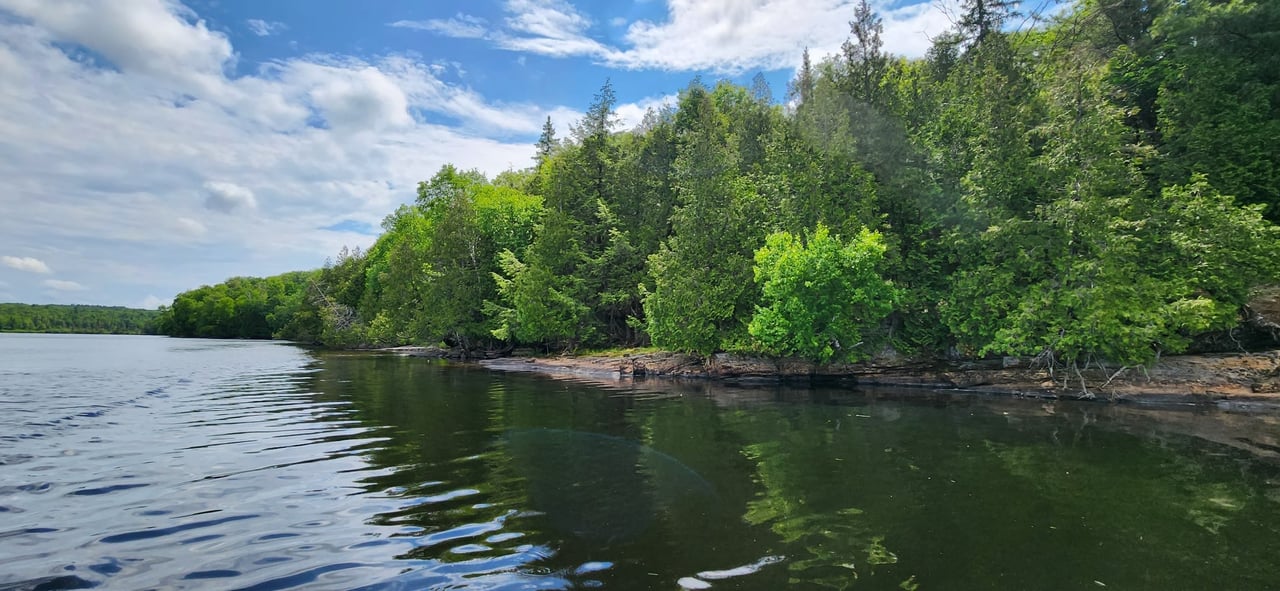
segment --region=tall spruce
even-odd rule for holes
[[[536,150],[534,158],[535,162],[539,165],[544,162],[552,155],[558,144],[556,137],[556,131],[550,116],[548,116],[542,128],[541,134],[536,144]]]

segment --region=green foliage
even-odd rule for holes
[[[484,303],[499,295],[492,276],[499,268],[497,254],[523,248],[532,240],[534,226],[541,215],[541,199],[524,194],[514,189],[483,184],[468,184],[453,198],[433,204],[433,231],[430,246],[426,249],[421,291],[425,309],[420,310],[420,334],[427,342],[441,340],[469,349],[492,338],[496,326],[484,310]]]
[[[92,334],[150,334],[156,332],[156,325],[160,311],[116,307],[81,305],[36,305],[16,303],[0,303],[0,332],[65,333]]]
[[[1163,227],[1158,230],[1167,242],[1169,248],[1162,253],[1166,262],[1175,264],[1176,274],[1187,283],[1182,289],[1188,293],[1201,293],[1231,305],[1244,304],[1254,286],[1280,281],[1280,227],[1269,223],[1262,217],[1263,205],[1237,207],[1233,198],[1219,194],[1204,175],[1195,175],[1190,184],[1167,187],[1161,195],[1168,208],[1157,219]]]
[[[159,318],[166,334],[292,338],[342,346],[443,341],[472,350],[520,345],[565,348],[648,345],[702,354],[751,349],[828,361],[858,357],[871,333],[908,354],[1030,355],[1070,364],[1098,361],[1132,364],[1184,349],[1201,332],[1231,328],[1251,289],[1279,280],[1280,154],[1272,145],[1280,133],[1280,3],[1257,0],[1083,0],[1036,29],[1010,31],[1013,3],[1006,0],[964,0],[956,29],[937,36],[923,60],[885,54],[880,20],[866,1],[850,9],[851,37],[836,56],[814,61],[805,51],[786,105],[774,105],[761,77],[750,90],[724,82],[709,88],[696,80],[681,92],[677,106],[650,111],[635,130],[618,131],[614,88],[607,82],[563,140],[547,119],[530,169],[504,171],[490,183],[483,174],[446,165],[419,187],[416,201],[392,213],[369,251],[345,251],[320,271],[267,285],[243,278],[182,294]]]
[[[415,335],[422,333],[420,309],[425,298],[427,254],[432,244],[433,222],[421,208],[405,205],[387,217],[383,223],[384,233],[370,249],[364,267],[366,289],[359,305],[365,318],[376,318],[380,313],[396,328],[399,342],[413,342]]]
[[[562,283],[544,267],[532,267],[522,263],[510,250],[500,253],[499,264],[502,272],[493,274],[501,300],[506,306],[490,302],[486,311],[497,320],[498,326],[491,332],[498,339],[528,343],[543,343],[572,348],[579,342],[583,320],[590,310],[558,287]]]
[[[1141,72],[1159,86],[1155,106],[1164,157],[1160,169],[1163,185],[1187,183],[1195,173],[1207,174],[1209,183],[1221,192],[1236,196],[1242,203],[1263,205],[1271,222],[1280,222],[1280,150],[1276,149],[1275,138],[1280,137],[1280,25],[1280,3],[1268,0],[1236,0],[1229,2],[1207,0],[1174,2],[1154,20],[1152,36],[1163,41],[1149,51],[1156,55]]]
[[[672,216],[672,234],[648,260],[652,287],[647,287],[643,305],[647,331],[656,346],[705,354],[746,342],[746,326],[758,296],[750,281],[752,254],[768,232],[768,205],[752,175],[741,175],[737,139],[723,113],[717,108],[714,94],[695,84],[683,94],[676,122],[679,143],[673,173],[679,204]]]
[[[782,356],[799,356],[823,363],[841,360],[855,360],[865,357],[864,335],[876,328],[893,307],[896,289],[878,274],[886,249],[881,235],[864,229],[852,242],[846,244],[821,224],[805,240],[785,231],[768,236],[765,246],[755,252],[754,280],[761,285],[762,297],[748,330],[766,353]]]
[[[177,295],[171,306],[161,308],[156,324],[157,332],[171,336],[184,337],[263,339],[286,338],[309,341],[319,335],[318,318],[304,311],[306,295],[316,277],[315,273],[293,272],[266,278],[237,277],[212,286],[205,286]]]

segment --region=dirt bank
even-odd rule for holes
[[[481,365],[495,370],[518,371],[619,380],[642,378],[692,378],[734,381],[839,380],[855,385],[904,387],[1041,398],[1093,398],[1098,400],[1176,404],[1200,404],[1243,409],[1254,408],[1280,409],[1280,349],[1254,353],[1208,354],[1165,357],[1151,367],[1092,367],[1068,374],[1036,366],[1027,359],[1007,357],[1001,359],[951,363],[924,363],[888,356],[861,363],[822,366],[803,361],[719,353],[708,358],[676,353],[653,353],[613,356],[514,357],[478,361]]]

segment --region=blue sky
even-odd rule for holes
[[[464,1],[0,0],[0,301],[156,306],[185,290],[238,275],[265,275],[320,266],[343,246],[369,246],[382,217],[414,198],[415,186],[447,162],[492,174],[529,164],[537,134],[549,115],[563,136],[607,78],[613,82],[624,127],[638,123],[646,108],[663,104],[698,75],[710,82],[725,78],[744,84],[763,71],[780,101],[805,46],[816,57],[835,51],[846,37],[854,3],[849,0],[530,0]],[[937,3],[872,2],[885,21],[885,47],[898,55],[919,56],[950,21]]]

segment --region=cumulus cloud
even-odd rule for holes
[[[202,20],[189,21],[196,15],[183,5],[159,0],[119,0],[108,3],[82,1],[0,0],[0,8],[29,19],[55,38],[76,43],[99,53],[121,70],[154,77],[190,89],[209,89],[222,75],[225,64],[233,58],[232,46],[223,33],[210,30]]]
[[[261,19],[249,19],[245,22],[251,32],[260,37],[270,36],[278,34],[288,29],[285,23],[274,21],[269,22]]]
[[[74,281],[64,280],[50,279],[42,282],[43,285],[54,290],[66,292],[75,291],[83,291],[87,289],[86,287]]]
[[[204,204],[206,208],[226,213],[230,213],[238,208],[251,209],[257,209],[257,203],[253,193],[250,189],[230,182],[211,182],[206,182],[203,186],[207,194]]]
[[[355,131],[378,132],[411,125],[413,121],[408,112],[408,100],[401,88],[383,72],[371,66],[355,68],[328,68],[322,72],[316,72],[321,79],[310,92],[311,101],[324,113],[325,119],[332,129],[347,133]],[[299,64],[299,68],[310,70],[311,64]],[[302,76],[307,76],[314,73],[306,73]]]
[[[4,265],[18,270],[23,271],[41,274],[49,274],[53,272],[46,263],[38,259],[31,257],[25,257],[3,256],[0,260]]]
[[[674,106],[678,100],[678,95],[673,94],[657,97],[649,97],[636,102],[620,104],[615,109],[620,127],[628,130],[636,128],[643,121],[644,117],[649,110],[659,111],[665,106]]]
[[[6,185],[0,196],[0,252],[15,252],[39,242],[81,268],[60,268],[86,284],[105,287],[86,293],[105,298],[112,289],[132,290],[114,300],[135,302],[145,293],[173,293],[235,275],[262,275],[317,266],[345,244],[367,246],[372,236],[320,230],[346,219],[377,226],[382,217],[413,196],[414,186],[447,162],[492,173],[528,163],[533,150],[529,135],[536,135],[548,109],[534,105],[494,103],[468,88],[444,83],[417,57],[393,55],[363,59],[318,55],[277,60],[232,77],[226,69],[236,58],[229,40],[175,0],[122,0],[108,3],[91,0],[0,0],[0,171]],[[209,210],[257,215],[208,216]],[[85,59],[84,48],[108,62]]]
[[[627,26],[622,45],[606,45],[591,36],[595,22],[565,0],[508,0],[504,6],[508,15],[501,30],[469,31],[467,37],[482,38],[503,49],[557,57],[589,57],[603,65],[628,69],[653,69],[675,71],[709,71],[724,73],[793,68],[798,64],[802,48],[809,47],[817,57],[834,52],[849,35],[848,24],[858,0],[668,0],[665,20],[638,20]],[[951,27],[948,11],[953,12],[958,0],[938,0],[900,6],[886,1],[873,2],[885,24],[884,47],[894,54],[915,57],[925,54],[932,37]],[[456,37],[458,29],[439,24],[414,28]],[[609,24],[617,28],[627,23],[614,18]]]

